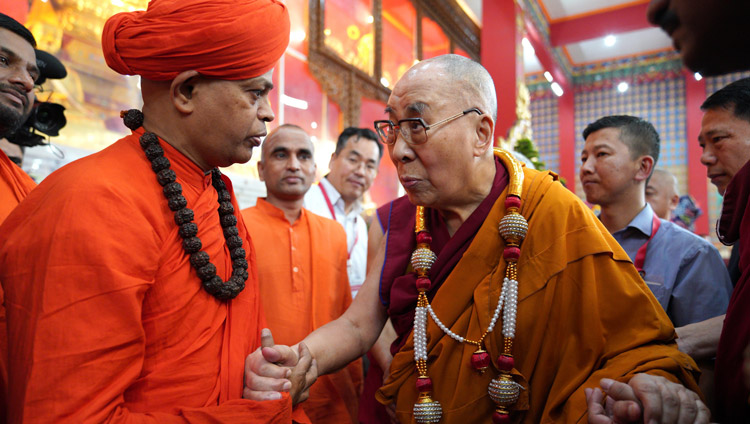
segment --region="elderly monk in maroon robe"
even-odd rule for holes
[[[496,102],[493,80],[480,64],[454,54],[422,61],[410,69],[395,86],[387,105],[388,120],[375,122],[408,196],[382,208],[370,233],[383,240],[371,274],[343,317],[318,329],[305,339],[322,373],[331,372],[369,350],[389,316],[397,333],[388,377],[377,398],[383,403],[394,403],[399,422],[435,423],[588,422],[708,422],[708,411],[695,392],[694,362],[676,349],[673,326],[621,248],[591,212],[550,173],[525,169],[507,152],[492,150]],[[599,385],[608,392],[605,402]]]
[[[0,227],[0,279],[6,294],[9,346],[9,422],[184,423],[188,422],[269,423],[309,422],[301,411],[292,413],[291,381],[303,380],[312,360],[303,347],[297,370],[279,369],[277,385],[249,386],[267,391],[260,397],[245,393],[244,373],[258,371],[269,364],[263,357],[291,366],[297,359],[286,349],[259,348],[264,320],[259,299],[254,251],[229,181],[217,168],[248,161],[274,116],[268,101],[273,67],[288,46],[289,18],[283,2],[272,0],[152,0],[147,10],[115,15],[106,22],[102,38],[105,60],[117,73],[142,76],[143,112],[132,110],[124,114],[124,123],[132,132],[109,147],[58,170],[42,182]]]

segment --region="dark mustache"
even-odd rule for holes
[[[0,83],[0,91],[16,91],[20,96],[23,100],[22,100],[24,107],[26,107],[28,102],[28,100],[27,95],[25,91],[16,87],[15,85],[3,83]]]

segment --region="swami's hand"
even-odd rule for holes
[[[588,407],[588,419],[590,424],[637,423],[708,423],[710,418],[710,412],[700,399],[698,395],[679,384],[673,383],[663,377],[644,374],[636,374],[627,384],[608,379],[602,379],[600,383],[603,390],[607,393],[606,398],[599,388],[591,389],[585,389]]]
[[[261,333],[261,347],[247,357],[245,363],[245,386],[243,390],[243,398],[256,401],[275,400],[281,399],[281,391],[290,391],[293,386],[291,379],[293,372],[291,368],[298,364],[298,357],[292,348],[282,345],[275,345],[270,329],[263,329]]]

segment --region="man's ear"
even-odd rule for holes
[[[173,80],[170,86],[170,94],[172,102],[176,109],[182,113],[189,114],[193,112],[195,106],[193,100],[196,85],[200,79],[200,75],[197,71],[191,70],[189,71],[185,71],[177,75]]]
[[[494,135],[494,120],[486,113],[481,115],[476,127],[476,141],[474,146],[475,154],[478,157],[483,155],[486,151],[494,146],[493,133]]]
[[[260,181],[265,181],[264,176],[264,162],[263,160],[259,160],[257,164],[258,173]]]
[[[647,155],[639,157],[639,167],[638,171],[636,175],[636,180],[641,181],[646,181],[651,174],[654,168],[655,162],[653,157]]]
[[[675,194],[670,198],[669,203],[669,209],[670,211],[674,211],[678,205],[679,204],[680,196],[676,194]]]
[[[331,154],[331,157],[329,161],[329,169],[331,169],[334,161],[336,159],[337,155],[338,154],[334,151],[335,152]]]

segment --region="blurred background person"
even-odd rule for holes
[[[671,221],[672,213],[678,205],[680,198],[677,185],[678,183],[676,177],[668,171],[661,169],[655,169],[646,186],[646,200],[650,205],[658,217],[667,221]]]
[[[314,330],[342,315],[352,301],[347,275],[347,254],[346,235],[341,225],[332,220],[312,213],[303,208],[304,199],[315,178],[314,146],[306,132],[296,125],[285,124],[278,127],[268,135],[262,145],[261,159],[258,163],[259,176],[266,186],[268,196],[258,199],[256,206],[241,211],[250,235],[256,247],[258,277],[261,299],[267,322],[277,343],[293,346]],[[313,423],[356,423],[358,399],[362,382],[362,360],[356,360],[337,372],[320,377],[310,389],[309,398],[301,406]]]
[[[354,297],[364,281],[367,268],[367,257],[368,235],[367,226],[361,215],[363,210],[362,199],[371,186],[378,172],[378,167],[383,151],[374,131],[364,128],[348,127],[339,135],[335,151],[332,155],[329,164],[330,172],[314,187],[305,196],[304,207],[314,213],[338,221],[344,228],[347,235],[347,266],[352,295]]]

